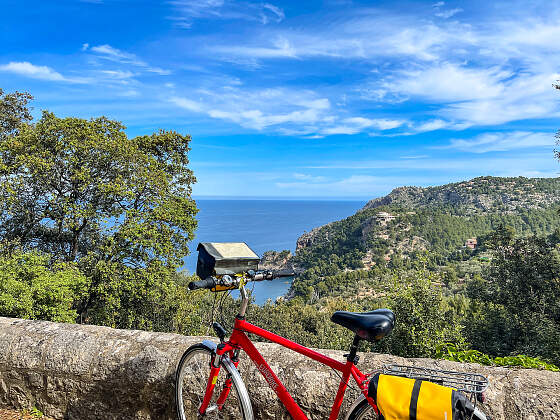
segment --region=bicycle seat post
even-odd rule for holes
[[[240,291],[242,299],[240,308],[239,312],[237,316],[238,318],[243,319],[245,316],[246,311],[248,304],[248,299],[246,291],[245,286],[240,287]]]

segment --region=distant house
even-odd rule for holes
[[[376,217],[378,224],[385,226],[388,222],[393,220],[397,217],[396,216],[386,212],[380,212],[378,213],[377,213],[375,217]]]
[[[465,243],[465,247],[467,247],[474,250],[477,246],[477,239],[475,238],[469,238],[471,239],[467,239]]]

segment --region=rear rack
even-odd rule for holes
[[[488,386],[488,382],[487,378],[479,374],[439,370],[412,366],[396,365],[384,365],[382,370],[384,374],[404,377],[429,381],[465,392],[479,394],[486,390]]]

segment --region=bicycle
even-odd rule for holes
[[[258,272],[250,271],[239,276],[210,277],[189,284],[189,289],[207,289],[217,291],[239,289],[241,296],[240,308],[235,320],[233,332],[227,341],[225,329],[217,322],[212,323],[220,344],[207,340],[187,348],[180,361],[176,373],[176,403],[178,419],[183,420],[200,418],[253,419],[253,410],[247,390],[237,369],[241,350],[246,353],[292,417],[297,420],[308,419],[246,334],[252,334],[287,348],[341,372],[341,378],[328,420],[334,420],[338,418],[347,386],[352,378],[361,392],[346,414],[345,420],[379,419],[380,412],[375,402],[368,392],[369,381],[372,375],[363,373],[356,367],[358,360],[357,352],[360,340],[378,341],[390,333],[395,323],[395,315],[389,309],[380,309],[363,313],[340,311],[334,313],[330,320],[353,331],[355,335],[345,362],[339,361],[247,322],[245,316],[249,300],[245,287],[246,281],[260,281],[280,277],[282,273],[267,271]],[[469,392],[480,401],[482,393],[489,383],[483,376],[394,365],[384,367],[383,372],[391,375],[426,380]],[[471,418],[481,420],[489,419],[475,406]],[[233,399],[230,395],[233,388]]]

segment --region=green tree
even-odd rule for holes
[[[121,123],[102,117],[89,120],[74,118],[59,118],[49,112],[43,112],[42,118],[35,124],[21,124],[0,142],[0,237],[6,242],[19,244],[24,251],[38,251],[51,256],[51,264],[73,261],[90,280],[90,291],[77,309],[84,320],[116,326],[152,328],[153,322],[146,319],[157,320],[156,313],[165,303],[177,269],[188,252],[188,242],[194,238],[196,206],[191,197],[191,185],[196,181],[188,165],[189,137],[172,131],[160,131],[151,135],[128,138]]]
[[[435,357],[438,345],[445,342],[453,342],[463,347],[465,343],[459,318],[454,310],[450,308],[442,294],[433,287],[432,282],[441,282],[440,278],[435,274],[424,270],[405,273],[399,278],[395,276],[394,294],[389,297],[387,305],[396,315],[396,325],[390,336],[379,343],[377,350],[406,357]]]
[[[493,249],[501,247],[506,247],[512,244],[514,240],[516,234],[515,229],[509,226],[505,226],[504,224],[500,224],[492,233],[490,233],[484,243],[485,246],[490,249]]]
[[[24,92],[15,92],[5,94],[1,88],[0,90],[0,141],[2,141],[9,136],[13,136],[23,124],[31,120],[31,116],[27,105],[29,101],[33,99],[32,96]]]
[[[0,257],[0,316],[47,320],[59,322],[74,322],[77,316],[75,305],[87,290],[87,279],[77,268],[74,263],[57,263],[51,266],[49,256],[35,252],[25,253],[17,250],[9,254],[4,253]]]
[[[556,244],[545,238],[530,237],[517,239],[514,243],[496,248],[491,265],[483,277],[476,277],[469,284],[467,290],[473,306],[471,312],[473,316],[467,323],[468,335],[473,346],[483,352],[495,355],[504,355],[520,353],[552,359],[556,363],[560,362],[560,255]]]
[[[131,266],[145,266],[156,261],[175,267],[188,252],[187,244],[192,238],[196,223],[193,217],[196,212],[195,202],[190,198],[191,185],[195,180],[191,170],[187,168],[190,137],[173,132],[161,132],[128,140],[122,124],[103,117],[89,120],[73,118],[59,118],[45,111],[37,124],[23,126],[18,134],[7,138],[0,146],[0,186],[2,215],[0,219],[3,239],[17,240],[26,248],[37,248],[50,254],[57,260],[76,261],[86,257],[107,261],[118,261]]]

